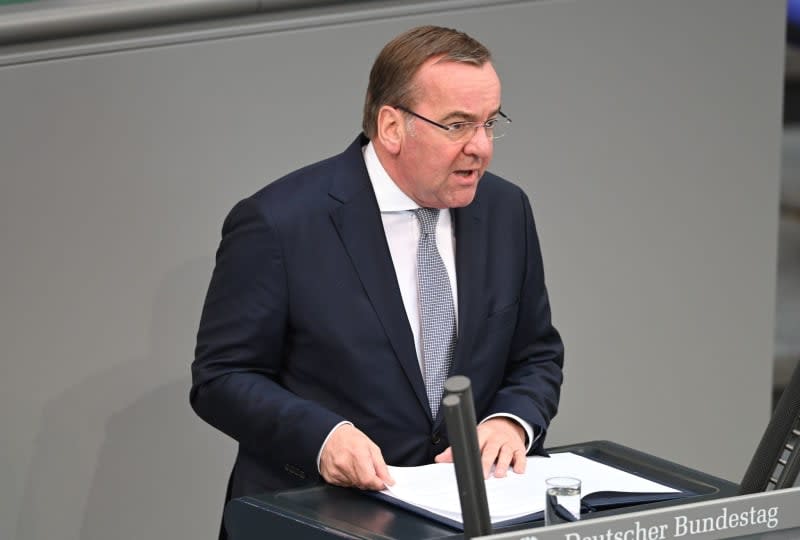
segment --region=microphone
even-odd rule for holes
[[[449,440],[452,450],[461,507],[465,538],[490,535],[492,530],[484,481],[480,458],[480,452],[477,435],[475,412],[470,379],[461,375],[448,378],[444,385],[445,396],[442,401]]]

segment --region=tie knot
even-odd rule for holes
[[[415,209],[416,216],[420,224],[421,234],[435,234],[435,230],[439,215],[439,209],[435,208],[423,208]]]

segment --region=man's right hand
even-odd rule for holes
[[[387,485],[391,485],[395,482],[390,475],[379,447],[375,444],[362,432],[352,425],[344,424],[334,429],[323,448],[320,457],[320,473],[327,482],[336,485],[347,487],[354,487],[366,490],[383,490]]]

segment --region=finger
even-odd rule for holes
[[[496,441],[489,439],[483,447],[481,454],[481,461],[484,479],[488,478],[490,474],[492,465],[495,463],[500,449],[498,444]]]
[[[353,487],[366,490],[380,490],[385,487],[382,480],[378,477],[374,461],[371,447],[365,446],[356,454],[352,456],[352,473],[351,478]]]
[[[527,463],[527,457],[524,448],[520,448],[514,451],[513,464],[513,471],[519,474],[523,474],[525,471]]]
[[[501,447],[499,451],[495,465],[494,476],[501,478],[507,475],[508,468],[514,455],[513,448],[507,444]]]
[[[360,475],[358,483],[353,486],[363,490],[374,491],[380,491],[386,488],[385,482],[375,474],[374,470],[368,474]]]
[[[436,456],[435,455],[434,461],[437,463],[453,463],[452,447],[448,447],[448,448]]]

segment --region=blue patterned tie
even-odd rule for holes
[[[440,210],[433,208],[419,208],[415,212],[420,224],[420,234],[417,256],[417,279],[422,332],[422,350],[424,362],[424,379],[429,402],[433,417],[437,415],[445,381],[452,362],[456,341],[456,323],[452,291],[446,269],[436,246],[436,236],[435,232]]]

